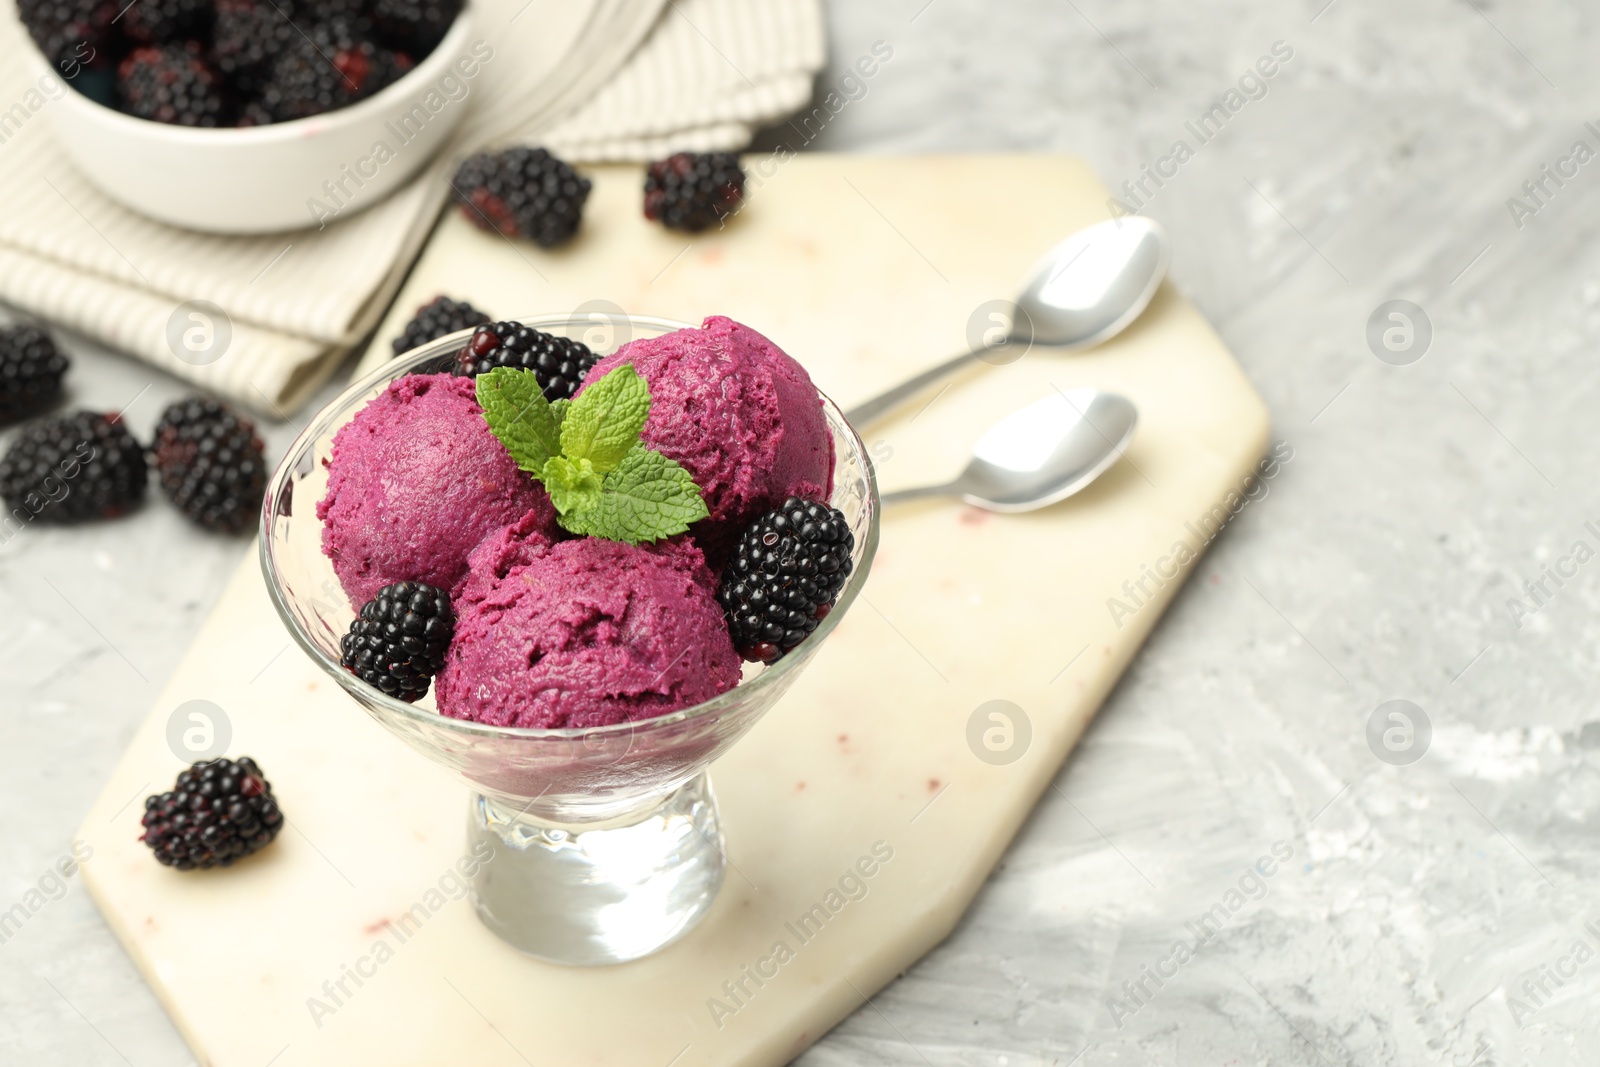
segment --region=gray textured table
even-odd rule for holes
[[[1600,908],[1589,894],[1600,859],[1600,713],[1593,711],[1600,497],[1584,480],[1600,440],[1594,347],[1600,338],[1600,167],[1593,65],[1600,24],[1577,4],[1351,0],[985,4],[975,0],[832,1],[834,64],[818,85],[848,100],[810,147],[896,152],[1049,149],[1079,153],[1173,232],[1175,280],[1213,320],[1267,399],[1292,457],[1212,549],[954,937],[806,1053],[802,1064],[1432,1063],[1453,1065],[1593,1063],[1600,1052]],[[246,547],[196,534],[155,504],[133,519],[70,532],[28,532],[0,549],[0,682],[9,741],[0,751],[0,905],[19,899],[49,868]],[[75,881],[0,948],[0,1062],[181,1065],[191,1058]],[[128,417],[143,434],[179,386],[136,364],[78,346],[73,400],[106,408],[139,397]],[[895,53],[863,95],[843,74],[881,38]],[[1432,327],[1424,355],[1422,319],[1384,320],[1368,345],[1368,318],[1390,299],[1414,301]]]

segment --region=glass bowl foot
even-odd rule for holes
[[[597,824],[558,825],[533,818],[487,796],[475,795],[470,802],[468,852],[483,859],[472,881],[472,900],[481,919],[498,937],[522,951],[548,961],[572,965],[610,964],[644,957],[686,933],[709,909],[723,880],[725,862],[716,802],[704,771],[660,801],[627,816]]]

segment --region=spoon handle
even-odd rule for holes
[[[991,350],[988,346],[967,351],[921,373],[873,398],[854,406],[844,413],[847,421],[858,430],[897,407],[929,386],[955,373],[978,359],[980,355]]]
[[[949,495],[957,492],[958,484],[951,483],[923,486],[893,491],[880,496],[880,507],[885,509],[897,504],[930,497]]]

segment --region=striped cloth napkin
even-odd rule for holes
[[[123,351],[266,414],[285,418],[314,391],[344,352],[376,324],[420,249],[447,197],[451,163],[475,148],[512,143],[544,144],[569,161],[645,160],[679,149],[738,149],[755,131],[804,105],[825,55],[820,0],[472,0],[480,33],[500,55],[518,60],[485,65],[470,111],[450,148],[413,182],[382,203],[316,230],[248,237],[209,235],[178,229],[144,218],[104,196],[77,172],[55,143],[43,97],[19,63],[0,63],[0,203],[0,302]],[[204,300],[224,309],[231,336],[221,357],[203,364],[179,358],[167,335],[183,303]],[[10,0],[0,0],[0,56],[26,46]]]

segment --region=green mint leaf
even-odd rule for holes
[[[560,518],[589,511],[595,507],[602,493],[602,479],[587,460],[572,461],[560,455],[549,460],[540,474],[540,478],[551,498]]]
[[[631,364],[622,364],[588,385],[567,409],[560,428],[560,451],[570,459],[588,459],[596,471],[603,474],[616,470],[638,440],[650,410],[651,398],[647,383],[637,373]]]
[[[684,532],[693,523],[709,515],[701,493],[689,472],[674,461],[640,444],[636,444],[603,480],[602,489],[593,506],[561,518],[564,526],[572,532],[632,543],[658,540]]]
[[[521,469],[538,477],[550,460],[561,453],[558,423],[533,371],[500,367],[476,378],[476,399],[492,432],[503,444]]]

